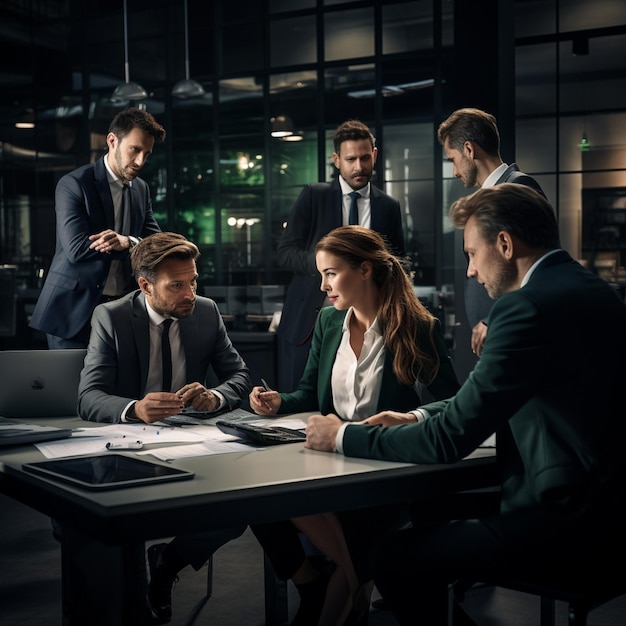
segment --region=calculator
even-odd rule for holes
[[[306,438],[305,432],[301,430],[292,429],[276,426],[259,426],[261,425],[242,422],[233,422],[226,420],[218,420],[215,425],[223,432],[238,437],[246,442],[261,445],[272,445],[290,443],[304,442]]]

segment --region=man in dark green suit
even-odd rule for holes
[[[447,585],[457,579],[486,580],[556,564],[567,569],[574,558],[590,566],[599,563],[622,535],[626,516],[626,425],[623,395],[626,346],[626,306],[613,288],[580,265],[561,247],[555,212],[544,197],[525,186],[507,183],[478,191],[455,202],[449,213],[454,226],[464,229],[464,246],[469,258],[468,277],[476,277],[496,301],[488,317],[489,331],[480,360],[457,394],[448,400],[429,404],[408,413],[382,412],[358,424],[343,424],[333,416],[313,416],[308,423],[306,447],[361,457],[419,463],[451,463],[461,460],[495,431],[500,490],[493,493],[493,513],[469,518],[451,517],[421,528],[419,515],[434,512],[416,507],[415,528],[388,535],[377,563],[376,584],[401,624],[447,625]]]

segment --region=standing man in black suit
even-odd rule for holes
[[[438,138],[444,149],[446,157],[453,165],[453,175],[461,180],[466,188],[487,188],[507,182],[526,185],[545,195],[539,184],[530,176],[520,171],[516,163],[509,165],[503,162],[500,155],[500,138],[495,116],[482,110],[473,108],[462,108],[453,112],[438,128]],[[475,277],[466,279],[465,288],[465,306],[466,314],[471,331],[471,346],[473,353],[479,356],[486,338],[487,330],[486,319],[493,303],[486,290],[477,281]]]
[[[132,281],[129,252],[142,238],[161,230],[153,214],[149,186],[138,175],[152,153],[155,142],[163,142],[167,133],[149,112],[136,108],[128,108],[118,113],[111,122],[106,139],[108,151],[94,163],[82,166],[62,177],[57,184],[55,195],[56,227],[56,247],[54,256],[30,323],[31,327],[46,333],[49,349],[86,348],[89,341],[91,315],[97,305],[120,297],[137,286]]]
[[[333,181],[307,185],[301,192],[293,207],[277,249],[277,261],[280,266],[293,271],[294,275],[288,288],[278,330],[279,362],[279,375],[278,388],[287,391],[295,390],[301,378],[308,355],[314,325],[319,311],[325,304],[325,294],[319,290],[320,280],[315,263],[315,245],[325,235],[337,227],[354,223],[375,230],[385,237],[390,250],[397,255],[405,255],[400,203],[371,184],[378,152],[373,134],[366,125],[356,120],[348,120],[340,125],[335,131],[333,161],[340,175]]]

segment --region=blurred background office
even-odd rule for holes
[[[471,367],[469,336],[461,299],[465,268],[460,236],[445,218],[451,202],[468,191],[455,179],[436,139],[436,127],[455,107],[476,106],[496,115],[501,134],[502,157],[536,178],[558,211],[563,247],[624,293],[626,276],[626,4],[621,0],[486,0],[479,5],[461,0],[106,0],[0,0],[0,253],[2,301],[0,348],[38,348],[46,345],[26,323],[54,251],[54,189],[61,175],[101,155],[109,122],[117,111],[131,104],[147,108],[167,130],[166,143],[158,146],[142,174],[152,190],[155,213],[162,228],[183,233],[200,246],[200,287],[218,301],[232,331],[265,336],[272,314],[279,309],[289,276],[276,265],[274,252],[292,203],[304,184],[334,177],[331,137],[338,123],[356,117],[373,128],[380,152],[374,183],[400,201],[416,291],[441,316],[460,377]]]

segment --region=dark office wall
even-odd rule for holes
[[[483,0],[479,3],[471,2],[455,2],[455,64],[456,68],[454,96],[457,108],[466,107],[476,107],[487,111],[496,116],[501,137],[502,160],[509,163],[515,161],[515,67],[514,46],[510,45],[514,38],[514,13],[512,0]]]

